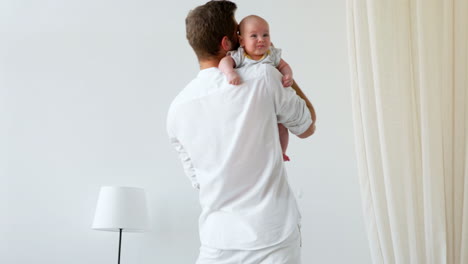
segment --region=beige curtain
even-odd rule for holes
[[[373,263],[419,263],[423,264],[468,263],[468,67],[468,0],[348,0],[347,4],[349,48],[352,89],[353,111],[362,198],[366,225]]]

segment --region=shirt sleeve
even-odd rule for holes
[[[238,50],[230,51],[228,51],[227,55],[231,56],[235,63],[235,68],[240,68],[244,60],[244,52],[243,48],[240,47]]]
[[[183,168],[184,172],[191,182],[193,188],[197,189],[201,189],[200,188],[192,161],[189,155],[183,146],[177,138],[172,132],[171,125],[172,116],[171,114],[171,110],[169,110],[169,112],[167,120],[167,130],[170,140],[170,142],[175,149],[178,154],[179,158],[182,163]]]
[[[290,87],[284,88],[281,82],[281,74],[277,69],[267,65],[266,70],[267,85],[269,85],[269,89],[273,98],[274,107],[277,118],[277,122],[282,124],[290,130],[293,134],[298,135],[302,134],[309,128],[312,123],[311,115],[309,110],[306,105],[305,101],[296,94],[295,90]]]
[[[281,49],[276,48],[272,47],[270,49],[270,54],[273,65],[276,67],[279,65],[281,58]]]
[[[188,177],[192,184],[193,188],[198,189],[200,188],[192,161],[190,157],[180,142],[175,138],[170,138],[171,142],[178,154],[183,166],[184,171],[187,177]]]

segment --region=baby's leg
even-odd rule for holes
[[[288,145],[289,139],[289,134],[288,130],[284,125],[280,124],[278,124],[279,137],[284,161],[288,161],[290,160],[288,156],[285,154]]]

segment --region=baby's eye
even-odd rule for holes
[[[256,38],[258,36],[256,34],[252,34],[251,36],[252,38]]]
[[[269,34],[264,34],[263,37],[269,37]]]

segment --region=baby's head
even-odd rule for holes
[[[271,43],[270,40],[269,26],[266,20],[256,15],[251,15],[246,17],[240,22],[239,27],[239,35],[240,44],[244,49],[247,54],[256,60],[261,59],[264,55],[270,48]]]

